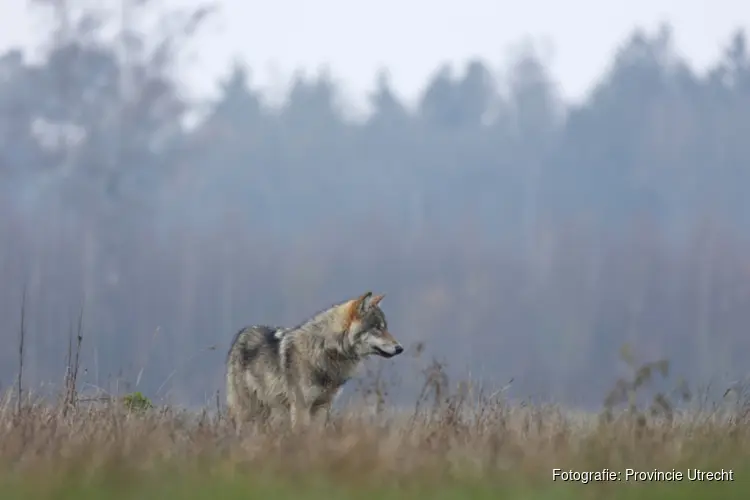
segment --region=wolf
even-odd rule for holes
[[[235,334],[226,358],[226,395],[229,414],[238,427],[249,420],[264,424],[275,411],[288,414],[293,428],[310,423],[313,418],[322,413],[329,414],[333,401],[366,357],[374,355],[390,359],[405,350],[388,330],[387,318],[379,305],[384,297],[368,291],[361,296],[329,307],[294,328],[266,325],[247,326]]]

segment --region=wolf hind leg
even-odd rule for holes
[[[246,388],[243,390],[237,391],[234,403],[230,408],[230,415],[235,428],[238,434],[247,426],[258,426],[263,427],[266,423],[270,415],[270,409],[258,396],[256,392]]]
[[[265,430],[269,423],[272,412],[272,407],[265,402],[254,392],[249,394],[247,401],[246,423],[253,425],[259,430]]]
[[[243,423],[247,417],[249,391],[238,382],[235,377],[228,379],[227,392],[227,416],[229,421],[233,426],[238,433]]]
[[[322,429],[328,427],[331,421],[332,405],[332,401],[321,401],[315,403],[310,410],[310,417],[315,426]]]

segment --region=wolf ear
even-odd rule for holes
[[[373,307],[379,305],[383,298],[384,298],[384,294],[380,294],[380,295],[370,298],[368,307]]]
[[[372,295],[372,291],[368,291],[357,299],[355,300],[353,309],[360,315],[369,309]]]
[[[373,296],[372,292],[368,292],[358,299],[358,310],[360,314],[363,314],[370,309],[376,306],[381,302],[384,297],[384,295]]]
[[[352,312],[359,316],[364,315],[370,308],[377,306],[381,302],[384,297],[384,295],[373,296],[372,292],[368,291],[357,299],[355,299],[352,308]]]
[[[349,329],[353,321],[363,316],[369,306],[369,300],[372,295],[372,293],[368,291],[363,295],[355,299],[351,300],[347,303],[345,324],[345,328]]]

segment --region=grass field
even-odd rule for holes
[[[747,498],[750,493],[750,413],[742,400],[729,407],[677,412],[664,395],[657,394],[651,403],[637,408],[632,397],[657,365],[640,367],[630,381],[620,381],[601,414],[574,414],[553,406],[512,405],[499,398],[484,397],[464,387],[452,392],[435,387],[414,411],[390,414],[382,407],[351,407],[334,416],[329,426],[293,433],[280,424],[263,432],[248,428],[239,436],[221,414],[191,413],[170,408],[129,406],[120,398],[104,404],[15,404],[11,394],[0,408],[0,498],[9,499],[252,499],[432,498],[592,499]],[[618,476],[616,480],[591,482],[553,480],[553,469],[576,472],[609,470]],[[677,470],[685,475],[681,481],[634,480],[625,476],[627,469],[644,472]],[[731,472],[733,480],[695,482],[686,476],[694,469]]]

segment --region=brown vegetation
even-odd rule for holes
[[[508,402],[502,391],[489,394],[466,383],[450,387],[440,365],[433,361],[425,371],[424,390],[413,411],[391,411],[384,403],[383,385],[377,374],[371,374],[370,385],[359,387],[360,402],[337,413],[326,428],[312,428],[294,435],[281,422],[263,431],[247,428],[239,435],[221,412],[208,408],[196,413],[168,407],[152,407],[140,394],[94,401],[69,400],[66,392],[58,406],[25,396],[19,412],[11,402],[16,395],[9,393],[0,410],[0,460],[5,470],[22,474],[44,472],[45,478],[92,477],[110,471],[192,471],[207,475],[270,474],[280,471],[287,480],[299,474],[322,473],[345,482],[389,481],[499,479],[521,481],[549,480],[553,467],[581,471],[635,467],[640,470],[703,467],[742,468],[750,441],[750,412],[742,398],[730,408],[717,406],[678,411],[674,395],[657,393],[650,404],[639,407],[634,396],[668,365],[663,361],[634,367],[632,377],[619,380],[600,415],[570,412],[560,407]],[[679,397],[689,400],[691,395],[683,390]]]

